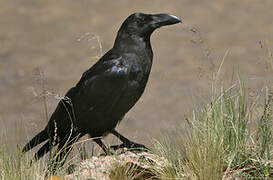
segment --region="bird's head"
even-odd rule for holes
[[[151,35],[151,34],[154,30],[163,26],[175,24],[181,22],[181,20],[177,17],[173,15],[167,14],[150,14],[138,13],[134,13],[129,16],[123,23],[119,31],[121,33],[126,33],[130,35],[134,35],[140,37],[146,37]]]

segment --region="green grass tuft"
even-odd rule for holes
[[[246,95],[246,91],[243,83],[240,78],[237,84],[225,89],[222,85],[217,87],[217,79],[214,78],[212,89],[211,101],[200,110],[193,113],[193,118],[186,118],[189,132],[186,137],[181,135],[177,132],[176,136],[166,137],[156,143],[155,148],[160,156],[165,157],[171,164],[160,170],[155,169],[158,176],[164,179],[179,179],[183,178],[188,179],[222,179],[234,177],[247,178],[273,178],[272,149],[272,94],[267,88],[266,95],[266,100],[263,106],[262,112],[256,102],[251,102]],[[261,114],[260,118],[257,114]]]

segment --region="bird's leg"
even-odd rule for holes
[[[110,147],[111,149],[115,150],[126,147],[127,148],[131,150],[137,150],[144,151],[148,151],[149,149],[142,144],[139,144],[131,141],[125,137],[123,136],[115,130],[114,129],[111,133],[120,139],[123,143],[119,145],[114,145]]]
[[[106,155],[112,154],[111,153],[110,151],[105,144],[101,141],[101,138],[96,138],[94,139],[93,139],[103,150]]]

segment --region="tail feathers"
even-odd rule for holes
[[[42,131],[30,140],[24,147],[22,151],[23,153],[28,151],[30,150],[39,144],[43,142],[48,139],[49,139],[49,135],[47,131],[45,130]]]
[[[35,153],[34,158],[30,161],[30,165],[36,162],[37,161],[44,155],[54,147],[52,145],[49,141],[47,142]]]

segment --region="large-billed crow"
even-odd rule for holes
[[[58,153],[60,150],[62,155],[68,154],[72,144],[85,134],[89,134],[100,147],[107,153],[108,150],[101,140],[104,135],[111,133],[118,137],[124,143],[111,147],[115,149],[122,147],[133,148],[144,148],[146,146],[132,142],[117,132],[115,128],[118,123],[135,104],[141,96],[145,88],[150,72],[152,64],[153,54],[150,42],[150,37],[153,31],[158,28],[164,26],[178,23],[182,21],[175,16],[167,14],[154,14],[134,13],[124,21],[119,30],[113,46],[100,60],[83,74],[76,86],[71,88],[60,102],[51,117],[46,127],[25,145],[22,152],[26,152],[42,142],[47,141],[35,154],[35,159],[37,160],[50,150],[53,146],[58,145]]]

